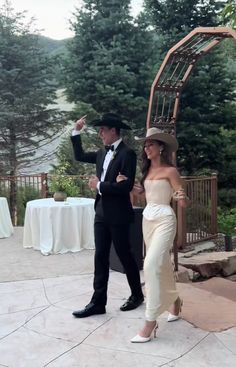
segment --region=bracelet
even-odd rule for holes
[[[182,188],[180,188],[180,189],[174,192],[172,196],[174,200],[178,201],[179,200],[187,200],[185,199],[189,200],[188,196],[186,194],[184,189]]]

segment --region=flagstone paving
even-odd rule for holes
[[[234,297],[229,298],[230,290],[220,293],[220,284],[199,285],[178,283],[178,287],[184,299],[183,318],[177,322],[166,323],[166,312],[159,318],[159,329],[157,338],[146,344],[133,344],[129,341],[137,332],[142,325],[145,306],[144,304],[136,310],[128,312],[120,312],[119,307],[130,294],[124,274],[114,271],[110,272],[107,313],[83,319],[75,319],[71,314],[73,310],[81,308],[89,301],[92,292],[93,270],[93,251],[85,250],[74,254],[54,255],[46,257],[31,249],[22,249],[22,228],[15,228],[14,236],[0,241],[0,367],[111,367],[148,367],[152,366],[183,367],[236,367],[236,323],[234,324],[236,312],[236,303]]]

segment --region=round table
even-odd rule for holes
[[[4,197],[0,197],[0,238],[5,238],[10,237],[13,233],[13,227],[10,215],[7,199]]]
[[[67,198],[67,200],[63,202],[58,202],[51,198],[28,201],[26,208],[24,226],[23,243],[23,247],[28,248],[33,248],[41,251],[41,253],[45,255],[70,252],[76,252],[84,249],[94,249],[94,232],[93,228],[94,216],[94,199],[86,198]]]

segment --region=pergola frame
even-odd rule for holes
[[[181,93],[191,73],[194,66],[200,57],[204,55],[226,38],[232,38],[236,40],[236,31],[227,27],[199,27],[192,31],[185,37],[169,50],[152,84],[150,94],[148,111],[146,123],[146,129],[153,126],[157,127],[166,132],[176,135],[176,123],[179,107]],[[174,256],[175,270],[178,270],[178,248],[184,248],[186,244],[187,240],[186,216],[182,207],[177,206],[177,234],[174,245]],[[202,194],[206,202],[211,201],[211,222],[210,237],[217,235],[217,182],[216,177],[210,177],[211,181],[210,199],[205,191]],[[192,203],[198,199],[193,196]],[[206,239],[210,238],[207,233]],[[175,154],[172,159],[175,161]],[[193,189],[198,192],[197,188]],[[193,184],[190,181],[190,186]]]
[[[169,50],[155,78],[151,87],[146,125],[147,128],[155,126],[169,133],[176,134],[176,122],[179,109],[180,95],[191,73],[194,66],[198,59],[226,38],[231,38],[236,39],[236,31],[227,27],[201,27],[196,28]]]

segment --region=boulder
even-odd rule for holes
[[[185,268],[187,267],[180,266],[178,267],[178,271],[176,274],[176,281],[180,283],[190,283],[193,278],[193,271],[190,269]]]
[[[224,276],[228,276],[236,273],[236,252],[233,251],[229,252],[219,252],[201,253],[188,257],[183,256],[179,258],[179,264],[187,268],[191,269],[195,272],[198,272],[202,277],[209,278],[219,274]]]

